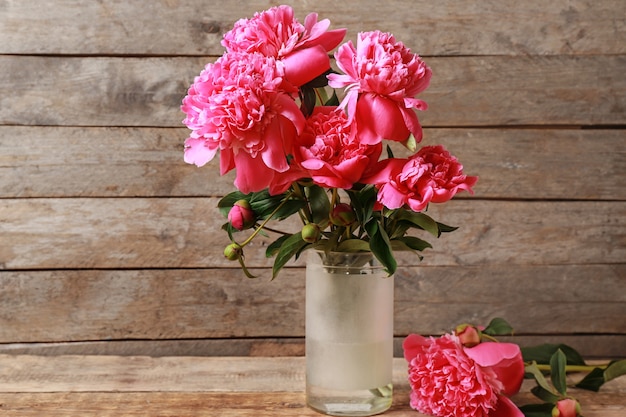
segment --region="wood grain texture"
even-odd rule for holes
[[[5,371],[0,376],[0,410],[12,416],[68,416],[73,415],[90,416],[127,415],[192,416],[216,413],[227,416],[312,416],[319,415],[306,407],[304,395],[304,358],[169,358],[70,356],[48,357],[0,355],[0,363]],[[600,393],[577,390],[570,391],[581,403],[586,416],[619,417],[626,411],[624,378],[618,378],[605,385]],[[409,389],[406,377],[406,361],[399,358],[394,360],[394,388],[393,407],[385,415],[409,417],[422,415],[409,408]],[[537,401],[528,393],[533,384],[527,380],[513,400],[519,405]],[[569,381],[574,382],[580,377],[574,374]]]
[[[434,73],[430,86],[420,97],[429,103],[429,109],[419,115],[424,126],[609,125],[624,125],[626,121],[626,80],[623,76],[626,65],[626,55],[565,56],[492,56],[434,57],[427,60]],[[0,96],[0,125],[142,126],[180,127],[183,117],[179,107],[190,83],[210,59],[173,57],[153,58],[5,56],[0,57],[0,90],[13,92]]]
[[[421,55],[531,55],[564,54],[617,54],[626,52],[626,5],[620,0],[551,2],[532,0],[521,2],[512,0],[492,1],[454,1],[396,0],[388,2],[382,11],[377,2],[370,0],[357,3],[319,0],[313,4],[301,0],[289,2],[302,22],[306,14],[313,12],[331,20],[333,28],[348,27],[347,39],[355,39],[357,31],[379,30],[390,31]],[[231,29],[234,22],[281,2],[213,0],[209,5],[203,0],[184,1],[162,0],[150,2],[150,13],[132,3],[128,4],[111,0],[95,2],[87,0],[69,1],[5,0],[0,5],[0,38],[4,40],[0,46],[0,54],[97,54],[120,55],[221,55],[223,49],[220,44],[222,34]]]
[[[76,355],[149,356],[153,357],[170,356],[242,356],[249,357],[305,356],[305,345],[304,336],[273,338],[269,337],[239,338],[166,339],[156,340],[116,340],[22,343],[0,343],[0,354],[45,356]],[[516,334],[515,336],[499,337],[500,341],[512,342],[524,347],[536,346],[544,343],[565,344],[575,348],[585,359],[626,358],[626,335],[586,334]],[[402,344],[406,336],[396,336],[394,340],[394,357],[403,357]],[[411,331],[420,327],[416,321],[411,326]],[[537,332],[542,330],[533,324],[532,329]]]
[[[0,343],[108,340],[132,340],[235,338],[291,338],[304,336],[304,274],[300,268],[291,268],[271,283],[266,279],[249,280],[237,269],[214,270],[45,271],[0,272]],[[401,267],[396,275],[395,308],[395,334],[400,337],[410,333],[437,334],[451,331],[456,325],[466,322],[485,324],[495,317],[506,317],[518,334],[535,335],[601,334],[626,334],[626,324],[623,319],[626,314],[626,264],[612,265],[529,266],[431,267]],[[615,338],[614,351],[626,352],[626,339]],[[196,349],[196,353],[208,355],[227,351],[218,345],[219,351],[212,353]],[[243,354],[233,348],[232,354]],[[264,349],[261,343],[255,349]]]
[[[182,143],[187,135],[179,107],[189,85],[202,68],[222,54],[221,37],[239,19],[280,3],[273,1],[165,0],[125,2],[114,0],[0,0],[0,331],[0,352],[89,353],[208,355],[301,355],[303,327],[301,261],[290,266],[276,282],[246,280],[235,264],[223,260],[222,249],[227,243],[215,205],[219,197],[232,190],[233,173],[220,178],[215,163],[200,170],[182,162]],[[406,332],[439,334],[464,321],[483,323],[495,316],[506,317],[527,340],[568,341],[591,356],[626,353],[626,269],[626,2],[619,0],[502,1],[410,0],[348,2],[299,0],[292,2],[298,19],[313,11],[332,21],[332,28],[347,27],[349,40],[359,31],[379,29],[392,32],[431,66],[435,77],[422,97],[430,107],[419,115],[426,132],[424,144],[444,143],[463,163],[468,174],[481,176],[474,198],[463,194],[450,204],[429,208],[434,218],[462,229],[435,241],[420,265],[413,256],[400,255],[396,300],[396,344]],[[156,393],[90,396],[40,393],[0,397],[0,413],[50,414],[51,407],[71,415],[120,415],[118,404],[139,415],[146,400],[162,407],[162,415],[185,415],[204,401],[217,407],[220,397],[160,396]],[[289,415],[284,403],[307,415],[299,393],[292,397],[231,395],[222,415]],[[269,240],[263,238],[247,249],[247,260],[255,272],[267,273],[271,262],[262,255]]]
[[[229,243],[226,234],[209,232],[219,230],[224,220],[216,210],[217,198],[119,198],[115,199],[64,198],[60,199],[0,199],[0,223],[3,228],[3,238],[0,242],[0,269],[178,268],[237,267],[223,257],[223,248]],[[424,265],[472,266],[503,265],[556,265],[597,263],[600,258],[604,264],[622,263],[626,256],[625,234],[626,202],[578,202],[454,200],[444,205],[432,205],[428,212],[438,221],[463,227],[453,233],[430,239],[434,249],[426,251]],[[271,239],[261,237],[246,248],[247,263],[252,267],[269,267],[272,261],[265,257],[265,247]],[[281,228],[295,232],[301,227],[296,220],[283,222]],[[400,254],[399,259],[415,266],[418,257]]]
[[[116,417],[122,414],[126,416],[193,417],[204,415],[217,415],[225,417],[317,417],[321,415],[305,406],[305,393],[192,393],[184,392],[164,393],[160,392],[136,393],[96,393],[0,393],[1,410],[14,417],[39,417],[43,415],[54,417],[73,417],[77,415],[88,417]],[[583,408],[586,417],[623,417],[626,407],[618,396],[612,393],[606,394],[601,393],[575,392],[576,397],[582,400],[584,404]],[[394,402],[391,409],[383,415],[393,417],[427,417],[426,415],[411,409],[408,403],[408,392],[394,391]],[[515,397],[518,404],[536,402],[529,393]]]
[[[90,128],[68,127],[0,126],[0,195],[6,198],[57,197],[146,197],[223,196],[233,190],[234,171],[220,178],[217,160],[200,169],[182,162],[183,142],[189,131],[185,128],[172,129],[154,128]],[[447,129],[429,128],[424,131],[423,145],[442,144],[460,159],[469,174],[479,173],[480,180],[474,190],[480,198],[536,199],[626,200],[626,150],[625,135],[619,130],[537,129]],[[402,149],[394,149],[394,154],[401,155]]]

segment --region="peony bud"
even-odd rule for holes
[[[242,199],[235,202],[228,214],[228,219],[232,226],[236,229],[240,231],[247,229],[251,227],[255,224],[256,220],[255,214],[247,200]]]
[[[243,249],[242,248],[239,244],[235,243],[230,243],[224,250],[224,256],[229,260],[234,261],[240,259],[243,253]]]
[[[462,324],[457,326],[455,330],[455,334],[459,339],[462,345],[469,348],[476,346],[480,343],[480,331],[475,327],[471,325],[467,324]]]
[[[313,223],[309,223],[304,225],[301,232],[302,238],[305,242],[310,243],[315,243],[319,239],[321,232],[320,228],[317,224]]]
[[[558,401],[552,411],[552,417],[578,417],[581,413],[581,409],[580,405],[576,399],[570,398],[566,398]]]
[[[356,216],[350,205],[344,203],[340,203],[335,206],[330,214],[330,220],[334,225],[347,227],[353,224],[356,220]]]

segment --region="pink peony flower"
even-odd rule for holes
[[[328,76],[330,86],[334,88],[347,87],[345,98],[341,105],[346,107],[351,120],[356,120],[361,142],[375,144],[384,139],[402,142],[406,141],[411,133],[419,143],[422,137],[421,127],[414,109],[424,110],[428,107],[425,102],[414,97],[426,89],[430,82],[431,70],[422,60],[401,42],[397,42],[392,34],[375,31],[359,33],[356,47],[350,42],[343,44],[335,54],[337,65],[345,74],[332,74]]]
[[[292,152],[293,140],[303,130],[305,119],[294,99],[289,85],[284,83],[282,66],[273,58],[257,54],[232,53],[224,55],[212,64],[208,64],[190,87],[181,107],[186,116],[184,123],[193,131],[185,142],[185,162],[202,166],[211,160],[220,150],[220,170],[222,175],[235,168],[237,172],[235,186],[244,193],[259,191],[269,186],[275,173],[289,170],[287,156]]]
[[[451,334],[447,334],[440,337],[427,339],[421,336],[413,334],[407,337],[403,344],[405,358],[409,363],[409,382],[411,387],[410,402],[411,407],[423,413],[439,417],[523,417],[523,413],[515,406],[507,396],[517,392],[521,385],[524,374],[524,363],[518,346],[514,344],[486,342],[471,348],[464,348],[457,337]]]
[[[305,19],[305,25],[300,24],[294,17],[294,11],[290,6],[282,5],[255,14],[251,19],[241,19],[235,23],[233,29],[225,34],[222,43],[228,52],[258,53],[281,60],[284,64],[286,79],[296,86],[300,86],[322,74],[330,68],[330,61],[327,53],[336,47],[344,39],[346,29],[327,30],[330,24],[328,18],[317,22],[317,14],[311,13]]]
[[[423,158],[424,163],[430,167],[429,172],[429,179],[427,183],[423,185],[423,192],[430,198],[433,203],[442,203],[448,201],[457,193],[463,189],[473,194],[471,187],[476,184],[478,177],[472,176],[467,176],[463,174],[463,167],[459,162],[456,157],[452,156],[442,145],[436,146],[427,146],[420,149],[416,155]]]
[[[299,139],[300,144],[297,148],[296,159],[302,167],[309,171],[310,176],[316,184],[324,187],[348,189],[361,179],[363,173],[377,162],[382,150],[382,144],[374,145],[368,145],[359,143],[352,133],[352,126],[347,124],[347,118],[344,112],[339,111],[334,107],[316,107],[312,115],[308,118],[305,130]]]
[[[377,200],[388,208],[395,209],[405,206],[416,212],[425,209],[430,202],[437,203],[442,203],[449,200],[457,193],[463,190],[473,193],[472,186],[477,182],[478,177],[463,175],[462,166],[455,157],[451,155],[441,145],[424,147],[414,155],[407,159],[388,158],[379,163],[372,174],[361,181],[365,183],[376,184],[379,189]]]

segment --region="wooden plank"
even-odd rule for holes
[[[16,416],[52,415],[57,416],[79,415],[83,416],[134,415],[183,416],[213,413],[228,416],[314,416],[319,414],[306,408],[304,394],[304,358],[253,359],[239,358],[154,358],[89,357],[65,356],[48,358],[0,355],[0,362],[6,371],[0,375],[0,402],[3,412]],[[569,392],[580,401],[586,416],[618,417],[626,410],[623,393],[626,389],[623,378],[618,378],[605,385],[600,393],[578,390]],[[406,380],[406,362],[399,358],[394,360],[394,388],[393,406],[386,415],[402,417],[422,416],[409,408],[409,389]],[[534,384],[526,380],[519,394],[513,398],[517,405],[538,401],[528,393]]]
[[[108,392],[112,391],[123,392],[169,392],[173,391],[212,392],[242,391],[247,392],[298,392],[304,390],[304,357],[282,357],[278,358],[216,357],[209,358],[191,357],[167,357],[153,358],[145,356],[124,357],[116,356],[80,356],[76,355],[45,357],[25,355],[0,355],[0,361],[2,372],[0,376],[0,392],[86,392],[93,391]],[[406,363],[403,359],[394,362],[398,382],[402,379],[400,375],[406,372]]]
[[[43,415],[57,417],[73,417],[77,415],[85,417],[116,417],[122,414],[125,416],[196,417],[200,415],[218,415],[222,417],[318,417],[320,414],[306,407],[304,393],[163,393],[97,393],[30,393],[0,394],[0,400],[2,411],[13,417],[39,417]],[[583,410],[585,417],[623,417],[626,407],[619,396],[612,393],[607,394],[575,391],[576,398],[583,401]],[[395,391],[392,408],[383,415],[393,417],[429,417],[409,408],[408,393]],[[529,394],[516,396],[517,403],[538,402]]]
[[[527,56],[505,57],[500,56],[474,57],[428,58],[434,74],[430,87],[421,97],[429,103],[429,109],[420,115],[424,126],[577,125],[626,125],[626,80],[623,75],[626,64],[626,55],[605,56]],[[114,58],[18,56],[0,56],[0,90],[20,93],[0,96],[0,124],[19,125],[126,126],[159,126],[180,127],[183,116],[179,109],[181,100],[193,79],[210,58]]]
[[[626,52],[625,3],[619,0],[592,2],[582,0],[549,2],[534,0],[523,2],[505,0],[497,2],[400,0],[387,3],[384,13],[380,13],[378,3],[371,0],[359,2],[359,8],[352,2],[337,3],[331,0],[317,0],[313,6],[304,1],[291,1],[299,20],[303,21],[306,14],[315,10],[321,17],[331,19],[333,28],[345,27],[349,29],[347,39],[355,39],[357,31],[377,30],[390,31],[412,48],[423,55],[519,55],[550,54],[622,54]],[[149,14],[140,3],[104,1],[58,1],[17,0],[3,2],[0,9],[0,54],[76,54],[195,55],[221,54],[220,41],[223,33],[231,28],[236,20],[253,16],[254,12],[269,8],[270,4],[259,0],[234,3],[226,0],[213,1],[210,8],[201,0],[179,2],[164,0],[152,2]]]
[[[0,355],[0,364],[3,370],[0,376],[0,393],[105,392],[256,392],[271,393],[302,392],[305,388],[305,357],[250,358],[246,357],[165,357],[155,358],[144,356],[99,356],[77,355],[47,356],[23,355]],[[392,379],[395,389],[404,393],[410,388],[407,379],[407,361],[403,358],[394,358]],[[618,378],[603,385],[603,393],[619,393],[626,389],[626,378]],[[580,374],[569,374],[567,383],[574,383],[580,379]],[[524,391],[533,385],[530,380],[524,382]]]
[[[228,243],[227,234],[218,232],[225,219],[216,211],[217,198],[64,198],[60,199],[0,199],[0,224],[3,230],[0,242],[0,269],[137,268],[195,268],[238,267],[237,263],[228,262],[223,255],[223,249]],[[626,247],[623,243],[623,233],[626,223],[626,202],[541,202],[464,200],[458,199],[442,205],[432,205],[428,211],[436,220],[462,228],[439,239],[430,238],[435,250],[428,250],[423,264],[433,266],[442,265],[483,266],[493,264],[522,265],[547,265],[604,263],[609,264],[622,263],[626,256]],[[264,237],[246,247],[247,264],[252,267],[266,267],[272,264],[265,256],[265,246],[270,241]],[[301,227],[294,218],[281,223],[279,227],[295,232]],[[415,265],[418,257],[408,254],[398,256],[402,261]]]
[[[288,356],[304,356],[305,352],[304,337],[285,338],[250,337],[248,338],[202,339],[124,340],[93,341],[81,342],[21,343],[0,343],[0,354],[45,356],[76,355],[153,356],[242,356],[265,357]],[[498,341],[511,342],[526,347],[549,343],[569,345],[578,351],[585,359],[626,358],[626,335],[585,334],[581,335],[557,334],[548,334],[522,335],[518,333],[511,337],[499,337]],[[405,336],[394,338],[394,356],[402,358],[402,343]],[[535,326],[534,331],[540,330]]]
[[[304,337],[304,272],[298,268],[291,268],[271,283],[266,279],[249,280],[238,270],[28,271],[0,273],[0,343],[51,342],[104,340]],[[396,275],[395,334],[401,337],[410,333],[437,334],[448,332],[460,323],[486,324],[494,317],[505,317],[520,335],[562,335],[589,334],[626,335],[626,280],[626,264],[606,265],[534,266],[489,265],[477,267],[401,267]],[[617,337],[613,348],[626,352],[626,339]],[[259,344],[255,347],[265,353],[269,348],[280,349],[275,344]],[[232,349],[231,354],[255,354],[250,345],[248,353]],[[198,354],[212,354],[195,348]],[[594,356],[600,356],[601,351],[593,349]],[[214,354],[226,353],[222,348]]]
[[[182,162],[182,145],[189,132],[186,128],[90,128],[68,127],[0,126],[0,197],[118,197],[222,196],[233,190],[233,173],[220,178],[217,160],[200,169]],[[447,129],[427,128],[423,145],[442,143],[463,161],[467,173],[479,175],[480,180],[475,189],[476,195],[485,198],[528,199],[571,199],[626,200],[626,136],[622,130],[532,129]],[[393,149],[396,155],[401,155],[401,149]]]
[[[78,415],[86,417],[115,417],[122,414],[126,416],[193,417],[200,415],[218,415],[222,417],[318,417],[320,414],[306,407],[304,393],[150,393],[97,393],[32,393],[0,394],[2,410],[13,417],[38,417],[42,416],[71,417]],[[619,396],[612,393],[607,394],[575,391],[576,398],[583,401],[583,409],[585,417],[623,417],[626,407]],[[383,415],[393,417],[428,417],[409,408],[408,393],[394,391],[394,401],[391,409]],[[516,396],[517,403],[536,402],[530,394]]]

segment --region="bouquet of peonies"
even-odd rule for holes
[[[341,44],[345,35],[345,29],[328,30],[330,22],[310,13],[301,25],[290,6],[280,6],[255,14],[252,18],[239,20],[223,38],[224,54],[214,62],[207,65],[190,87],[180,109],[187,115],[183,122],[192,131],[185,143],[184,161],[202,167],[219,153],[221,176],[234,169],[236,190],[222,199],[218,207],[230,220],[224,226],[232,243],[224,251],[226,258],[239,261],[245,273],[251,276],[244,263],[244,247],[260,234],[275,233],[279,236],[267,247],[267,257],[274,257],[273,278],[287,262],[308,247],[344,252],[371,251],[391,275],[396,269],[395,250],[422,251],[431,245],[408,231],[421,230],[436,236],[455,229],[435,221],[424,213],[430,203],[444,203],[461,190],[471,191],[478,177],[466,176],[459,161],[440,145],[417,148],[423,133],[415,110],[426,110],[427,104],[415,97],[429,86],[431,69],[392,34],[375,31],[359,33],[355,46],[351,41]],[[283,220],[297,214],[302,222],[302,229],[293,234],[268,226],[270,220]],[[394,157],[391,147],[383,148],[383,141],[401,143],[410,152],[408,157]],[[339,46],[334,56],[340,73],[331,70],[329,52]],[[236,241],[235,232],[248,229],[252,231],[245,239]]]

